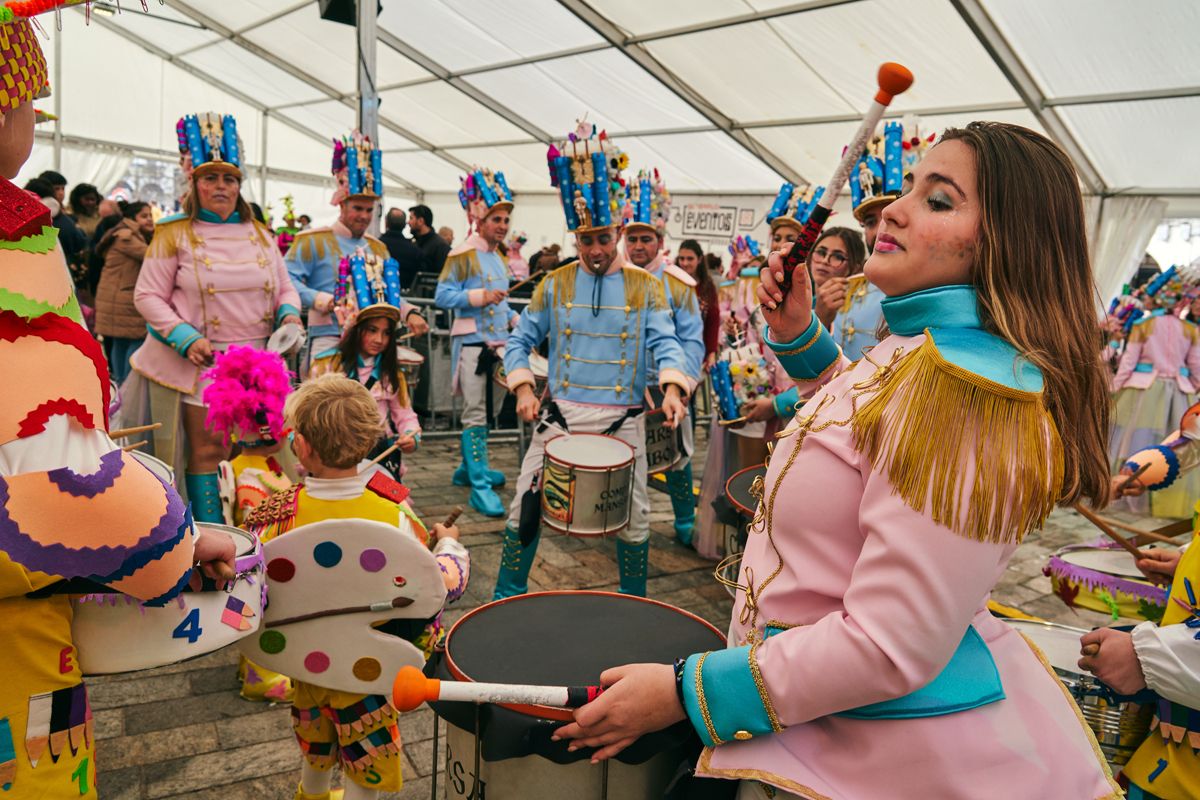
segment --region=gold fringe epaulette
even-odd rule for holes
[[[841,306],[838,312],[843,314],[848,313],[852,307],[856,298],[856,294],[861,286],[867,282],[865,274],[859,273],[848,278],[845,291],[846,293]]]
[[[1154,326],[1155,317],[1148,317],[1134,324],[1128,334],[1127,339],[1127,343],[1144,343],[1149,338]]]
[[[247,515],[244,522],[244,527],[257,535],[261,541],[266,542],[292,529],[298,509],[297,503],[299,491],[303,488],[303,484],[295,484],[287,489],[270,495]]]
[[[340,253],[336,238],[331,228],[319,228],[301,232],[297,235],[289,251],[289,256],[294,252],[297,259],[309,262],[325,258],[327,252]]]
[[[191,244],[196,244],[198,240],[194,233],[190,218],[183,216],[165,221],[161,221],[155,225],[153,236],[148,246],[145,259],[170,259],[176,257],[181,243],[186,235]]]
[[[442,272],[439,276],[439,281],[450,281],[461,282],[472,276],[481,274],[482,269],[478,259],[478,254],[474,247],[470,249],[448,255],[445,261]]]
[[[673,308],[690,310],[694,313],[698,313],[698,301],[695,289],[670,273],[666,273],[666,285],[669,289]]]
[[[532,311],[540,311],[547,308],[547,292],[552,290],[555,301],[561,303],[570,300],[574,295],[574,287],[578,266],[578,261],[573,261],[552,271],[538,283],[530,302],[529,307]]]
[[[896,493],[919,514],[928,510],[934,521],[969,539],[996,543],[1020,542],[1027,532],[1039,528],[1062,494],[1064,458],[1058,431],[1040,392],[1023,391],[996,383],[944,359],[931,337],[917,349],[903,358],[883,388],[853,416],[852,426],[855,446],[886,474]]]
[[[640,268],[627,266],[623,268],[626,305],[635,308],[646,308],[654,310],[664,310],[668,308],[665,292],[661,280]]]
[[[369,235],[364,236],[370,250],[379,258],[385,260],[391,257],[386,245],[376,237]]]

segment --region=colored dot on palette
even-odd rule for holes
[[[275,558],[268,562],[267,569],[267,575],[272,581],[281,582],[286,582],[291,580],[295,574],[295,566],[291,561],[285,558]]]
[[[286,646],[286,638],[283,633],[275,630],[267,630],[260,635],[259,644],[260,648],[265,652],[271,654],[276,654],[283,651]]]
[[[369,657],[364,657],[357,660],[352,667],[352,671],[355,677],[364,681],[372,681],[378,678],[382,672],[382,667],[380,663],[377,659]]]
[[[317,564],[326,568],[331,568],[337,565],[342,560],[342,550],[338,545],[330,541],[319,543],[313,550],[313,557]]]
[[[328,655],[320,651],[312,651],[304,658],[304,666],[310,672],[319,674],[324,672],[330,667],[330,659]]]
[[[360,564],[363,569],[368,572],[374,573],[383,569],[387,562],[386,555],[380,550],[372,548],[363,551],[360,556]]]

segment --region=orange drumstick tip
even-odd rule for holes
[[[910,88],[914,80],[912,73],[907,67],[895,62],[886,62],[880,66],[877,79],[879,90],[875,96],[875,100],[885,106],[890,104],[894,97]]]
[[[393,684],[393,706],[401,712],[415,710],[424,702],[437,699],[440,691],[440,680],[427,678],[418,667],[406,666],[399,669]]]

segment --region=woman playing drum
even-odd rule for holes
[[[1118,798],[1122,795],[1060,682],[1026,641],[985,609],[990,591],[1026,532],[1038,528],[1056,503],[1107,500],[1105,376],[1095,347],[1092,281],[1077,176],[1065,153],[1042,135],[1010,124],[977,123],[946,134],[905,181],[905,195],[887,208],[866,273],[887,296],[882,305],[892,334],[852,367],[812,313],[808,275],[798,267],[785,294],[781,258],[772,255],[759,292],[770,328],[769,342],[808,400],[804,409],[778,438],[742,564],[727,650],[690,656],[678,666],[634,665],[609,670],[600,677],[609,690],[557,733],[607,759],[645,732],[688,718],[706,745],[696,770],[703,775],[742,780],[741,798],[766,797],[763,783],[804,798]]]

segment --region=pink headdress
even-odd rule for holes
[[[289,373],[282,358],[278,353],[258,350],[252,347],[232,346],[226,352],[216,354],[214,366],[202,376],[213,381],[203,392],[203,401],[208,408],[207,423],[209,429],[222,435],[227,443],[234,440],[272,442],[282,436],[284,425],[283,407],[291,386]]]

